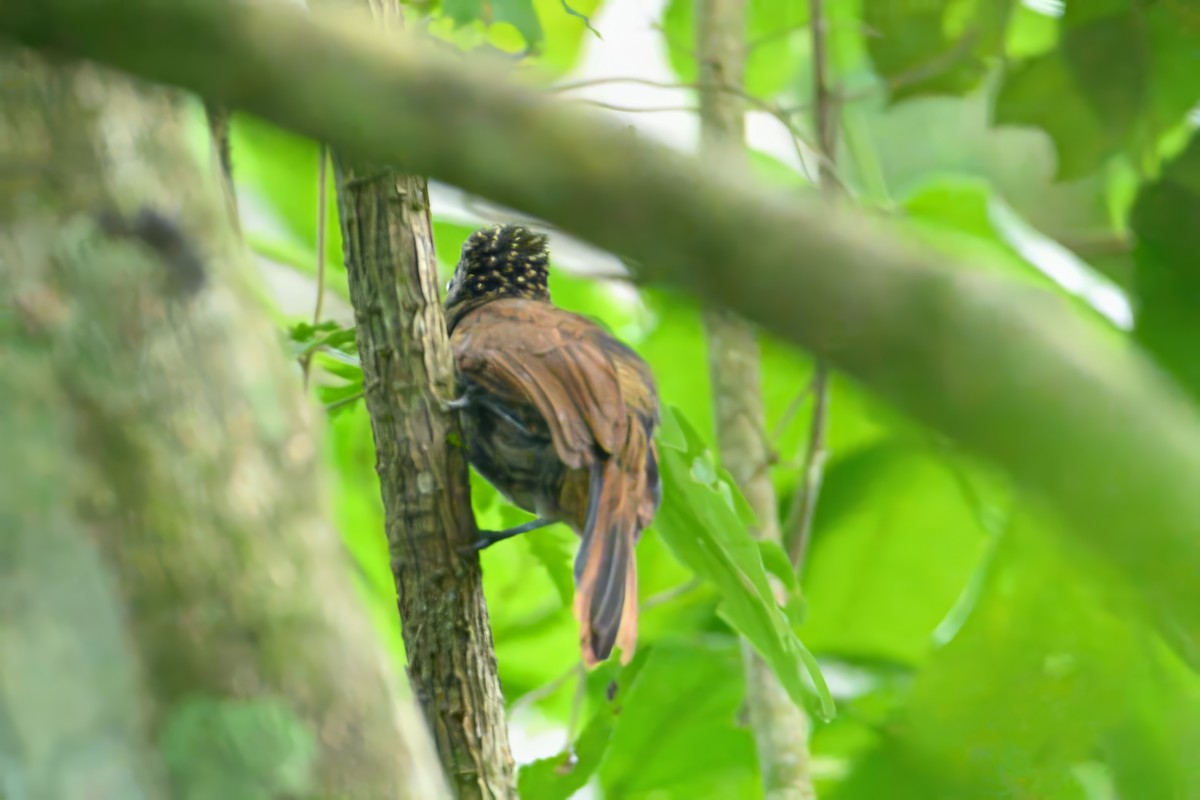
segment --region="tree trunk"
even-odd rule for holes
[[[776,497],[770,479],[761,386],[759,346],[754,329],[746,321],[728,312],[708,308],[704,315],[708,343],[718,448],[722,464],[728,469],[760,521],[754,536],[780,542]],[[697,57],[700,77],[701,154],[704,159],[737,163],[745,170],[743,85],[746,11],[744,0],[696,0]],[[815,797],[809,773],[808,722],[769,667],[745,640],[742,645],[746,676],[746,705],[756,744],[765,797],[771,800],[789,800]]]
[[[51,64],[11,48],[0,59],[0,299],[0,464],[0,766],[0,791],[8,798],[397,797],[447,797],[431,745],[410,699],[401,695],[351,586],[346,561],[326,518],[318,478],[318,454],[294,367],[287,364],[275,332],[249,299],[246,259],[234,243],[221,197],[185,147],[179,98],[90,65]]]
[[[477,554],[461,555],[456,549],[475,540],[477,531],[471,508],[467,467],[456,422],[442,404],[454,396],[453,364],[437,286],[437,270],[426,180],[382,165],[356,161],[334,151],[338,203],[367,404],[372,423],[385,513],[387,538],[412,686],[430,724],[442,763],[459,798],[506,798],[514,796],[514,764],[509,750],[505,712]],[[378,25],[399,25],[400,7],[394,0],[371,0]]]

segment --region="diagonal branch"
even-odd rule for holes
[[[151,79],[179,85],[365,157],[394,162],[553,223],[592,244],[614,250],[645,266],[643,273],[712,299],[823,357],[909,414],[1008,471],[1034,496],[1050,502],[1069,524],[1062,529],[1099,550],[1135,581],[1163,631],[1183,656],[1200,634],[1200,539],[1194,533],[1200,507],[1193,476],[1200,473],[1200,417],[1181,391],[1132,346],[1114,341],[1048,291],[954,264],[866,213],[782,195],[653,143],[641,141],[617,124],[497,79],[491,66],[409,38],[363,33],[284,8],[224,0],[8,0],[0,6],[0,34],[30,45],[100,60]]]

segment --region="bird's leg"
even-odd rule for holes
[[[512,528],[497,531],[489,530],[478,530],[479,537],[472,543],[462,549],[466,552],[477,552],[491,545],[509,538],[554,524],[554,520],[539,518]]]

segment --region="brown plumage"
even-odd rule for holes
[[[624,664],[633,656],[637,635],[637,592],[635,544],[657,511],[661,492],[653,433],[659,422],[657,394],[652,374],[642,359],[592,321],[552,305],[548,290],[546,237],[511,224],[478,231],[468,237],[448,291],[446,310],[461,395],[452,405],[460,410],[471,465],[516,505],[539,516],[534,522],[505,531],[482,532],[477,548],[561,520],[582,537],[575,565],[574,613],[579,623],[583,659],[590,666],[609,657],[614,644],[620,644]]]

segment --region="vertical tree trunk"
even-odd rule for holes
[[[767,470],[768,458],[761,387],[760,354],[755,330],[746,321],[726,312],[708,309],[704,316],[709,348],[709,364],[713,389],[718,449],[723,464],[730,472],[759,519],[756,537],[780,541],[775,493]],[[745,51],[745,0],[696,0],[697,57],[700,77],[701,156],[717,161],[744,161],[744,104],[742,98]],[[759,757],[765,797],[775,800],[815,797],[810,779],[807,743],[808,723],[802,711],[796,707],[767,664],[743,641],[747,692],[746,703]]]
[[[400,695],[351,585],[339,542],[325,519],[316,448],[298,382],[263,314],[249,302],[248,267],[233,239],[220,195],[185,148],[178,97],[88,65],[53,65],[11,48],[0,57],[0,447],[0,772],[5,797],[173,798],[283,796],[440,798],[448,794],[415,707]]]
[[[411,682],[432,730],[443,765],[458,796],[466,798],[506,798],[515,796],[513,765],[478,557],[458,553],[457,548],[476,539],[466,464],[454,419],[442,404],[454,396],[453,365],[437,287],[437,269],[425,178],[402,174],[388,166],[355,162],[334,152],[338,202],[368,410],[371,418],[386,518],[386,529]],[[399,25],[400,9],[395,0],[369,0],[378,25]]]

